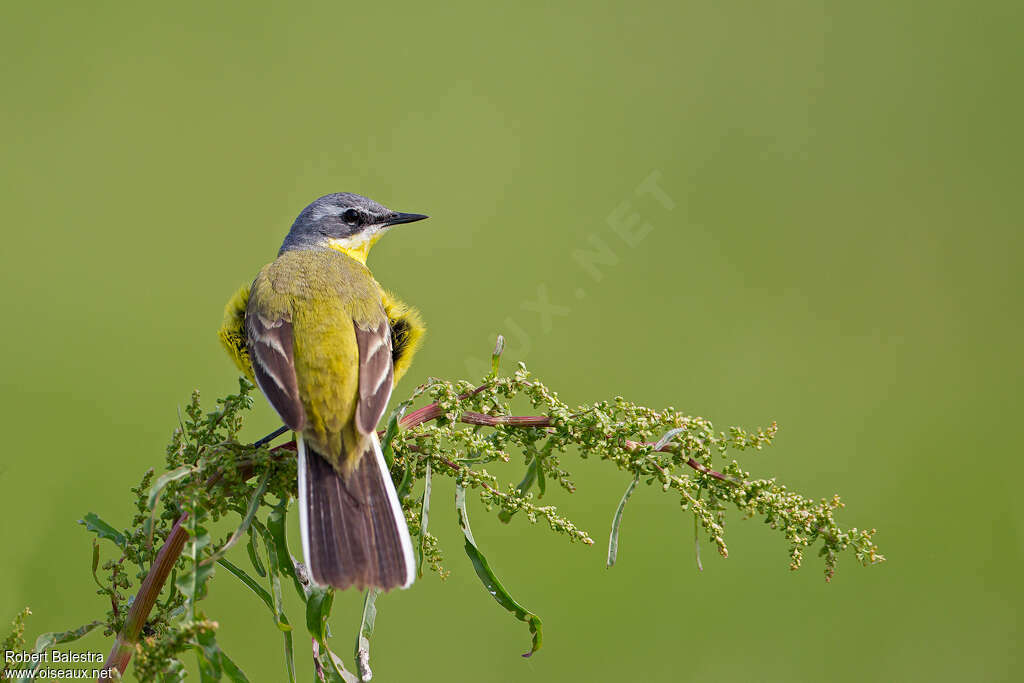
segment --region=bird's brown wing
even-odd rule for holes
[[[385,410],[393,387],[394,374],[390,328],[385,318],[375,326],[362,327],[357,322],[354,326],[359,355],[359,399],[355,414],[355,423],[358,433],[367,434],[373,431]]]
[[[257,384],[286,425],[294,431],[303,431],[306,421],[305,412],[300,398],[293,356],[293,328],[291,320],[286,316],[269,317],[261,314],[258,297],[252,296],[249,301],[245,318],[247,346]]]

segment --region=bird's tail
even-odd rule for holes
[[[415,563],[408,528],[376,434],[371,432],[364,441],[366,450],[351,473],[343,477],[297,433],[299,507],[303,549],[306,565],[314,582],[342,589],[352,586],[359,588],[374,587],[386,590],[396,587],[406,588],[413,582]]]

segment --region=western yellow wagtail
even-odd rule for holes
[[[296,433],[298,456],[298,490],[303,552],[309,573],[316,583],[338,587],[406,588],[413,582],[415,563],[406,521],[376,435],[376,426],[386,408],[395,381],[405,373],[426,329],[417,312],[385,292],[365,265],[369,250],[391,226],[425,219],[426,215],[395,212],[361,195],[337,192],[317,199],[298,214],[274,261],[263,267],[251,285],[240,289],[227,305],[219,337],[240,370],[257,384],[286,426]]]

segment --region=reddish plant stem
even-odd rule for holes
[[[123,675],[135,651],[135,646],[152,609],[158,598],[166,581],[182,552],[189,535],[184,527],[189,515],[184,512],[176,521],[142,583],[101,671],[117,670],[118,674]],[[254,464],[249,461],[242,461],[238,463],[237,471],[244,480],[250,478],[254,472]],[[205,482],[208,488],[215,486],[222,479],[222,473],[216,473]],[[274,452],[287,449],[287,444],[273,449]],[[109,677],[104,678],[102,672],[97,680],[108,681]]]
[[[715,470],[708,468],[691,457],[688,457],[685,463],[692,468],[707,475],[725,482],[734,483],[741,483],[734,479]],[[637,442],[629,440],[625,440],[625,447],[630,450],[635,450],[643,446],[654,446],[658,444],[652,442]],[[663,452],[670,451],[671,442],[659,448],[656,452]]]
[[[103,671],[117,670],[120,675],[124,673],[135,650],[135,644],[152,608],[157,600],[162,588],[184,547],[188,534],[183,525],[188,516],[186,512],[176,521],[143,582],[103,667]],[[97,680],[111,680],[101,674]]]
[[[439,404],[435,402],[427,405],[407,415],[399,421],[399,426],[403,429],[407,429],[420,424],[439,418],[442,414],[442,410]],[[483,391],[489,386],[485,384],[474,389],[459,396],[459,400],[463,400]]]
[[[551,418],[544,416],[493,416],[464,410],[461,417],[461,423],[482,426],[507,426],[527,428],[541,428],[554,426]],[[412,412],[400,421],[401,429],[408,429],[441,416],[441,408],[436,402]],[[739,483],[735,479],[709,468],[689,456],[684,463],[695,470],[719,480],[731,483]],[[630,450],[635,450],[643,446],[655,446],[655,442],[638,442],[625,439],[624,446]],[[464,399],[481,391],[486,385],[477,388],[471,392],[462,395],[459,399]],[[671,442],[661,447],[658,452],[670,451]]]

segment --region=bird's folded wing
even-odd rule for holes
[[[304,409],[299,393],[293,355],[293,325],[288,317],[266,317],[259,310],[258,302],[251,298],[245,317],[247,342],[255,377],[260,388],[285,424],[294,431],[302,431],[306,422]]]
[[[386,318],[375,326],[364,327],[354,323],[357,344],[359,352],[359,399],[355,414],[355,423],[358,433],[367,434],[373,431],[385,410],[392,391],[394,378],[390,328]]]

